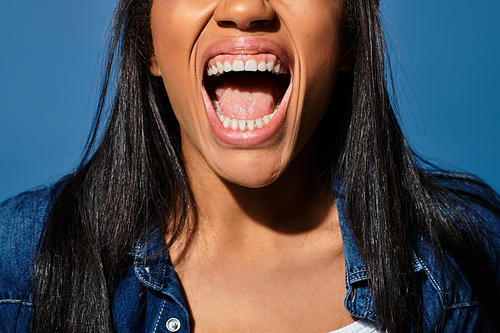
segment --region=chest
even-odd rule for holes
[[[275,267],[247,265],[243,262],[235,267],[213,267],[209,268],[202,264],[178,274],[189,312],[191,331],[204,333],[217,332],[310,332],[326,333],[352,323],[354,319],[344,307],[344,299],[346,294],[344,277],[345,273],[343,263],[331,262],[324,264],[319,268],[313,263],[286,264]]]

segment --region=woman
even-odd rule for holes
[[[117,8],[100,105],[87,151],[78,170],[51,187],[27,193],[2,204],[2,237],[9,241],[2,254],[3,281],[1,306],[5,330],[44,332],[88,331],[147,332],[305,331],[328,332],[343,328],[397,332],[460,331],[498,331],[498,257],[500,206],[499,197],[478,179],[463,175],[426,171],[419,165],[403,137],[389,103],[385,79],[384,46],[376,0],[329,1],[203,0],[194,2],[163,0],[122,0]],[[97,136],[104,120],[109,81],[115,73],[119,79],[103,137]],[[35,252],[31,274],[26,273]]]

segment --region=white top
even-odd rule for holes
[[[378,329],[376,325],[376,324],[369,320],[365,319],[360,319],[351,324],[334,331],[328,332],[331,333],[382,333]]]

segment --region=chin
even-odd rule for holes
[[[268,166],[260,160],[259,163],[255,163],[243,165],[236,165],[232,163],[225,168],[217,167],[219,176],[221,178],[226,182],[236,185],[248,188],[261,188],[269,185],[275,182],[283,173],[286,168],[286,166],[279,167],[279,163],[275,163]]]
[[[226,182],[243,187],[252,189],[256,189],[265,187],[273,183],[279,177],[274,175],[270,175],[267,177],[258,176],[254,178],[248,177],[243,178],[241,177],[229,177],[233,175],[228,175],[228,177],[224,179]]]

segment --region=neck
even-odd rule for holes
[[[304,147],[280,177],[273,183],[261,188],[247,188],[223,180],[201,163],[187,160],[186,165],[198,211],[198,218],[190,232],[178,245],[177,250],[171,250],[172,258],[175,259],[175,253],[182,253],[177,259],[182,260],[184,255],[189,252],[188,248],[195,238],[197,245],[210,243],[210,248],[218,247],[213,242],[220,242],[226,251],[228,246],[235,248],[258,248],[259,243],[282,243],[284,239],[309,234],[316,229],[323,228],[330,230],[337,229],[338,223],[333,193],[314,166],[310,151]]]

